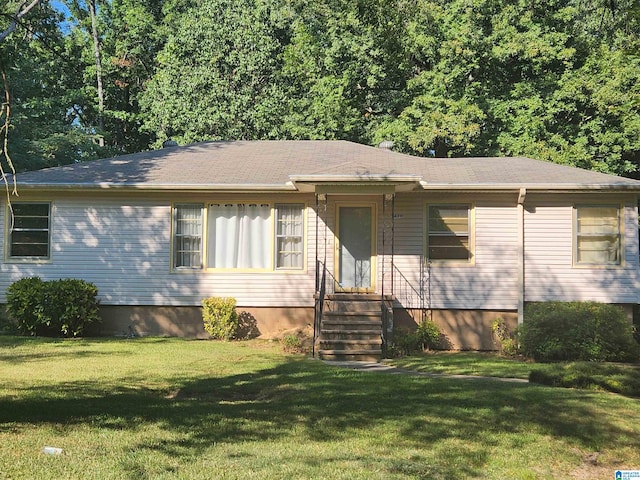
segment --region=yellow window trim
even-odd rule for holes
[[[267,201],[235,199],[231,200],[221,199],[220,200],[199,202],[171,202],[171,237],[170,260],[170,269],[172,273],[182,274],[205,273],[226,273],[239,274],[262,273],[293,275],[307,274],[308,238],[307,234],[308,216],[308,201]],[[218,204],[231,203],[235,204],[244,203],[260,203],[270,206],[270,265],[266,268],[248,268],[208,267],[208,216],[208,206],[214,203]],[[276,243],[275,239],[276,231],[276,205],[301,205],[303,212],[303,260],[302,268],[276,268]],[[202,250],[201,267],[175,267],[175,208],[179,205],[202,205]]]
[[[624,203],[575,203],[572,207],[572,267],[578,269],[625,269],[626,252],[625,245],[625,225],[626,215]],[[578,255],[578,208],[597,208],[599,207],[606,208],[617,208],[618,212],[619,242],[619,249],[620,261],[617,263],[580,263],[577,261]]]
[[[429,202],[425,203],[423,214],[423,235],[424,255],[425,263],[431,266],[442,267],[474,267],[476,255],[475,252],[475,213],[476,207],[474,202],[446,202]],[[467,260],[451,259],[429,259],[429,207],[461,207],[465,205],[468,209],[469,220],[469,231],[468,233],[470,258]]]

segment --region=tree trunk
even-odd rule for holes
[[[102,79],[101,56],[101,49],[97,26],[97,19],[96,0],[90,0],[89,7],[91,18],[93,44],[94,46],[94,53],[96,68],[96,76],[98,100],[98,113],[99,143],[100,146],[104,146],[104,138],[102,134],[104,130],[104,95]]]
[[[0,32],[0,42],[4,41],[16,28],[20,19],[30,11],[34,7],[39,4],[41,0],[33,0],[30,4],[26,5],[24,3],[20,5],[8,28],[2,32]]]

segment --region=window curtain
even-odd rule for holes
[[[232,268],[265,269],[270,268],[270,251],[271,247],[270,236],[271,227],[270,222],[271,209],[269,204],[211,204],[209,208],[208,216],[209,226],[208,255],[208,266],[212,268]]]

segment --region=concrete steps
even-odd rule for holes
[[[359,295],[350,294],[346,295],[335,294],[327,297],[325,305],[318,344],[319,357],[324,360],[347,361],[379,361],[382,357],[382,325],[381,296],[363,294]]]

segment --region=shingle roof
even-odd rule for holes
[[[19,187],[45,188],[114,188],[118,187],[176,189],[295,189],[293,180],[299,182],[388,180],[412,178],[423,189],[449,188],[453,189],[480,188],[584,189],[599,188],[640,190],[640,181],[521,157],[451,158],[422,158],[344,141],[239,141],[235,142],[208,142],[139,153],[19,174],[17,178]]]

